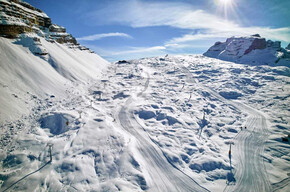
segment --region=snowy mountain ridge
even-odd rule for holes
[[[222,60],[235,62],[237,63],[256,64],[277,65],[281,65],[290,66],[290,55],[289,44],[285,49],[281,47],[281,41],[276,41],[274,42],[261,37],[258,34],[247,37],[233,37],[229,38],[224,42],[217,42],[211,47],[203,55],[210,57],[217,58]]]
[[[67,33],[65,28],[51,23],[51,20],[45,13],[25,2],[17,0],[0,0],[0,36],[0,55],[1,59],[0,64],[0,81],[1,85],[0,90],[1,96],[0,101],[0,118],[1,122],[14,119],[23,115],[27,115],[37,100],[52,96],[59,98],[64,96],[67,89],[73,88],[74,84],[83,83],[87,84],[92,80],[99,78],[102,74],[101,71],[107,67],[109,63],[87,48],[77,43],[76,39],[72,35]]]

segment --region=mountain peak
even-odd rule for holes
[[[223,60],[230,61],[238,63],[259,64],[276,65],[290,65],[290,54],[289,49],[285,49],[281,47],[281,42],[279,41],[265,40],[267,39],[263,38],[258,34],[253,35],[244,37],[238,37],[236,36],[229,38],[224,42],[217,42],[204,53],[205,56],[216,58]]]

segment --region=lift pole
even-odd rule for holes
[[[49,154],[50,158],[49,162],[52,162],[52,148],[53,144],[48,144],[49,150]]]

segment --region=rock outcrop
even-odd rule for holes
[[[57,42],[62,44],[64,43],[68,44],[70,48],[77,48],[83,50],[88,50],[91,52],[89,49],[79,45],[77,41],[71,34],[67,33],[65,28],[61,26],[52,23],[50,18],[43,12],[27,3],[20,0],[0,0],[0,36],[11,38],[24,37],[18,35],[25,33],[35,33],[39,35],[37,36],[45,37],[46,40],[52,43]]]
[[[238,63],[255,64],[280,65],[290,65],[289,44],[286,49],[281,48],[281,41],[276,41],[274,42],[261,37],[259,34],[257,34],[247,37],[232,37],[227,39],[226,42],[217,42],[204,53],[205,56],[216,58],[223,60],[230,61]]]

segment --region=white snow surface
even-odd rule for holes
[[[0,185],[2,191],[173,191],[289,191],[290,170],[289,165],[289,143],[282,142],[281,138],[289,133],[289,68],[284,66],[279,67],[243,65],[198,55],[186,55],[146,58],[125,63],[113,63],[109,65],[94,54],[84,51],[70,49],[63,45],[47,42],[41,38],[41,46],[46,49],[48,54],[40,56],[31,53],[29,46],[34,46],[34,43],[22,46],[12,40],[1,38],[1,99],[6,98],[5,102],[1,102],[1,115],[7,115],[1,121]],[[19,109],[22,116],[14,115]],[[231,143],[231,157],[228,156]],[[100,69],[106,70],[102,75]],[[29,103],[33,103],[29,109]]]
[[[0,81],[1,85],[0,90],[1,97],[0,101],[0,118],[1,122],[18,118],[24,114],[28,114],[32,104],[38,97],[42,99],[48,96],[53,95],[58,98],[65,97],[67,89],[73,89],[74,85],[74,82],[86,84],[93,80],[98,79],[101,75],[102,70],[108,66],[108,62],[97,55],[93,54],[88,51],[82,51],[78,49],[69,49],[68,46],[56,43],[47,42],[45,39],[34,34],[23,34],[17,39],[13,40],[0,37],[0,59]]]

